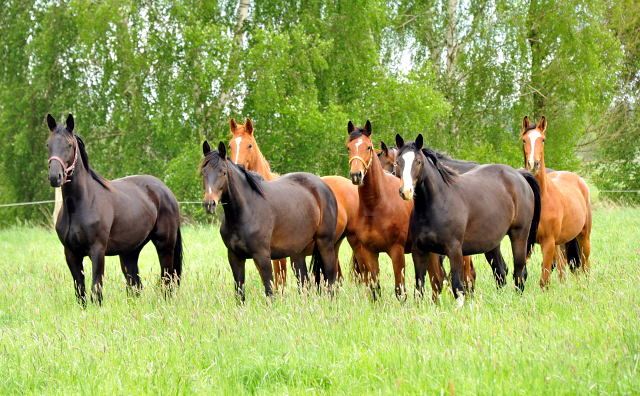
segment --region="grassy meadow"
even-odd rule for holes
[[[284,293],[267,301],[255,266],[248,261],[247,303],[236,303],[224,245],[215,226],[184,227],[185,257],[183,284],[173,298],[165,300],[156,286],[160,268],[152,244],[143,251],[140,266],[145,288],[138,298],[128,298],[117,257],[107,258],[104,305],[81,308],[75,301],[71,278],[56,233],[44,228],[24,227],[0,230],[0,394],[408,394],[639,394],[640,384],[640,208],[602,207],[595,211],[592,241],[592,272],[589,281],[571,276],[562,284],[554,272],[550,289],[544,292],[538,287],[541,257],[538,247],[529,264],[529,278],[523,296],[515,292],[511,277],[507,288],[496,291],[485,257],[475,256],[479,282],[474,296],[459,310],[449,291],[438,304],[413,298],[413,264],[407,255],[408,300],[400,302],[394,297],[391,264],[386,255],[382,267],[383,297],[374,303],[366,290],[348,277],[335,297],[299,292],[291,281]],[[511,255],[505,239],[502,250],[512,273]],[[340,258],[345,264],[351,254],[345,241]],[[91,263],[85,258],[85,272]]]

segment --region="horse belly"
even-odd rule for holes
[[[311,243],[320,223],[320,214],[318,209],[313,210],[311,206],[301,204],[296,207],[286,211],[282,211],[275,216],[270,245],[272,259],[285,258],[303,251]]]
[[[113,225],[110,231],[106,252],[107,256],[117,255],[130,252],[138,248],[147,241],[147,239],[153,228],[154,224],[147,220],[141,219],[133,224],[117,223]]]

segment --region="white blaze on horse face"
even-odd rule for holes
[[[212,194],[212,189],[210,186],[208,189],[209,194]]]
[[[356,147],[356,155],[358,154],[359,146],[360,145],[362,144],[362,139],[358,139],[358,140],[355,145]]]
[[[536,130],[535,130],[528,134],[529,135],[531,147],[530,150],[530,155],[529,162],[532,163],[534,162],[534,158],[535,144],[536,140],[542,136],[541,133]]]
[[[238,159],[240,148],[240,143],[242,139],[242,137],[238,137],[233,140],[236,142],[237,148],[236,154],[236,158],[234,162],[235,163],[239,162],[238,161]]]
[[[415,157],[415,153],[411,151],[410,152],[404,153],[402,157],[404,161],[404,167],[402,175],[403,191],[411,191],[413,187],[413,181],[411,175],[411,170]]]

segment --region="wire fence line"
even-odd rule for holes
[[[55,200],[47,200],[43,201],[26,202],[18,203],[0,204],[0,207],[10,207],[30,205],[45,204],[55,203]],[[640,193],[640,190],[598,190],[599,193]],[[202,201],[178,201],[179,204],[202,204]]]
[[[24,202],[20,203],[0,204],[0,207],[7,207],[22,206],[29,205],[46,204],[55,203],[55,200],[47,200],[45,201]],[[178,201],[179,204],[202,204],[202,202],[201,201],[195,202],[197,201]]]

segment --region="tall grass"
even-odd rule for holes
[[[416,394],[557,394],[640,394],[640,241],[640,209],[618,208],[595,211],[591,279],[569,277],[563,284],[554,273],[550,290],[543,292],[538,286],[541,259],[539,247],[529,263],[529,278],[523,296],[514,291],[512,279],[504,290],[496,290],[485,257],[474,256],[479,275],[475,295],[459,310],[448,291],[437,305],[413,298],[413,268],[409,255],[407,270],[408,300],[402,303],[395,299],[390,261],[385,257],[382,266],[383,297],[374,303],[366,290],[348,278],[335,297],[297,292],[290,271],[288,286],[283,294],[266,301],[256,268],[248,261],[247,303],[237,304],[225,249],[216,228],[201,226],[184,228],[186,259],[183,284],[173,298],[166,300],[156,287],[160,267],[152,245],[143,250],[140,266],[145,288],[138,298],[128,297],[117,257],[106,259],[105,305],[81,308],[75,301],[70,274],[64,260],[62,247],[53,231],[36,228],[12,228],[0,233],[0,394],[35,393],[60,394],[194,394],[199,393],[232,394],[383,393]],[[502,247],[512,273],[512,262],[506,239]],[[344,266],[350,255],[345,242],[340,256]],[[85,271],[90,274],[90,261],[85,259]]]

